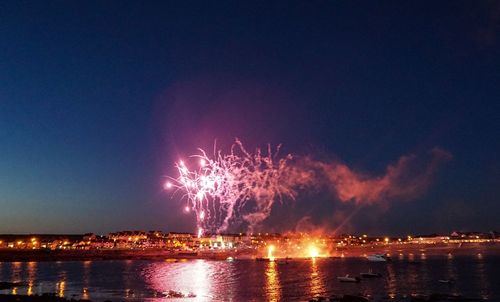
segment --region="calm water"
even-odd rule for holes
[[[399,297],[410,294],[448,293],[487,298],[491,301],[500,301],[499,289],[500,285],[500,256],[436,257],[415,256],[415,264],[410,264],[407,257],[394,258],[391,263],[371,263],[359,258],[301,260],[292,260],[288,264],[280,262],[260,262],[248,260],[230,261],[217,261],[195,260],[177,262],[137,261],[33,262],[0,263],[0,281],[18,281],[30,283],[28,287],[21,287],[15,290],[19,294],[39,294],[49,292],[70,298],[84,298],[100,301],[107,299],[114,301],[172,301],[173,299],[155,298],[155,293],[171,290],[196,293],[197,298],[181,299],[187,301],[302,301],[319,295],[370,294],[376,302],[387,297]],[[353,275],[370,270],[384,274],[382,278],[362,280],[360,284],[340,283],[335,277],[347,274]],[[452,285],[439,283],[438,279],[454,278],[457,282]],[[11,293],[11,289],[0,292]]]

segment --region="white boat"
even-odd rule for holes
[[[347,282],[356,283],[360,282],[360,278],[358,277],[352,277],[347,274],[348,275],[342,276],[337,277],[337,279],[341,282]]]
[[[448,279],[442,279],[438,280],[438,282],[446,284],[451,284],[455,283],[455,280],[452,278]]]
[[[366,256],[366,258],[368,261],[375,262],[387,262],[387,257],[383,255],[376,254],[374,255],[370,255]]]

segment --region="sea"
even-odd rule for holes
[[[363,258],[326,258],[267,261],[245,260],[229,260],[221,261],[196,259],[152,261],[143,260],[36,262],[0,262],[0,281],[23,282],[25,286],[0,291],[4,294],[32,295],[48,293],[71,299],[89,299],[93,301],[305,301],[322,296],[362,295],[367,296],[373,301],[404,301],[413,295],[447,294],[500,302],[500,255],[442,256],[429,256],[423,255],[398,255],[389,262],[370,262]],[[363,279],[358,283],[342,283],[336,277],[348,275],[355,276],[368,271],[381,274],[380,278]],[[170,291],[192,297],[178,298],[166,297]]]

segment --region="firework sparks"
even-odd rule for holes
[[[291,170],[287,169],[287,163],[291,158],[291,154],[281,158],[278,157],[279,145],[274,155],[270,145],[265,156],[258,148],[254,155],[247,151],[239,140],[236,140],[229,154],[222,154],[219,150],[211,159],[204,150],[199,149],[199,154],[191,156],[198,159],[197,168],[189,169],[186,162],[180,160],[176,166],[179,176],[165,183],[165,189],[175,188],[183,193],[183,197],[186,201],[185,212],[189,212],[190,208],[196,215],[198,228],[211,232],[218,232],[225,231],[232,222],[246,222],[251,227],[257,224],[269,216],[273,203],[285,196],[294,198],[296,194],[290,185],[288,180]],[[255,202],[250,209],[243,210],[249,201]]]

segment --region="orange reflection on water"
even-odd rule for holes
[[[64,298],[64,294],[66,285],[65,281],[60,281],[62,282],[57,283],[58,296],[62,298],[63,296]]]
[[[83,288],[82,293],[82,299],[86,300],[90,300],[90,297],[88,293],[88,289],[87,288]]]
[[[420,279],[419,275],[417,271],[417,265],[408,265],[407,272],[407,276],[405,282],[406,285],[409,289],[411,294],[416,294],[417,292],[418,287],[418,283]],[[410,253],[408,258],[409,262],[411,262],[415,263],[415,257],[413,253]]]
[[[267,267],[265,272],[266,278],[266,291],[267,301],[280,301],[281,299],[281,288],[280,284],[278,271],[277,267],[278,263],[274,261],[270,261],[268,262],[267,263]]]
[[[311,275],[310,290],[310,294],[312,297],[321,296],[326,292],[325,286],[321,277],[319,270],[318,263],[318,259],[312,257],[311,262]]]
[[[20,262],[13,262],[11,265],[12,270],[11,274],[11,278],[12,282],[21,282],[22,280],[21,275],[22,267],[22,263]]]
[[[83,286],[82,291],[82,299],[90,300],[90,297],[88,288],[90,285],[90,276],[92,261],[91,261],[88,260],[83,262],[83,280],[82,280],[84,288]]]
[[[27,293],[28,297],[30,295],[33,295],[33,283],[31,282],[28,283]]]
[[[398,291],[398,287],[397,282],[395,271],[393,266],[390,262],[387,266],[387,279],[386,277],[387,283],[387,288],[388,296],[392,299],[396,298],[396,295]]]
[[[28,269],[27,267],[28,273],[28,282],[27,295],[33,295],[33,284],[36,278],[37,268],[37,262],[28,262]]]

